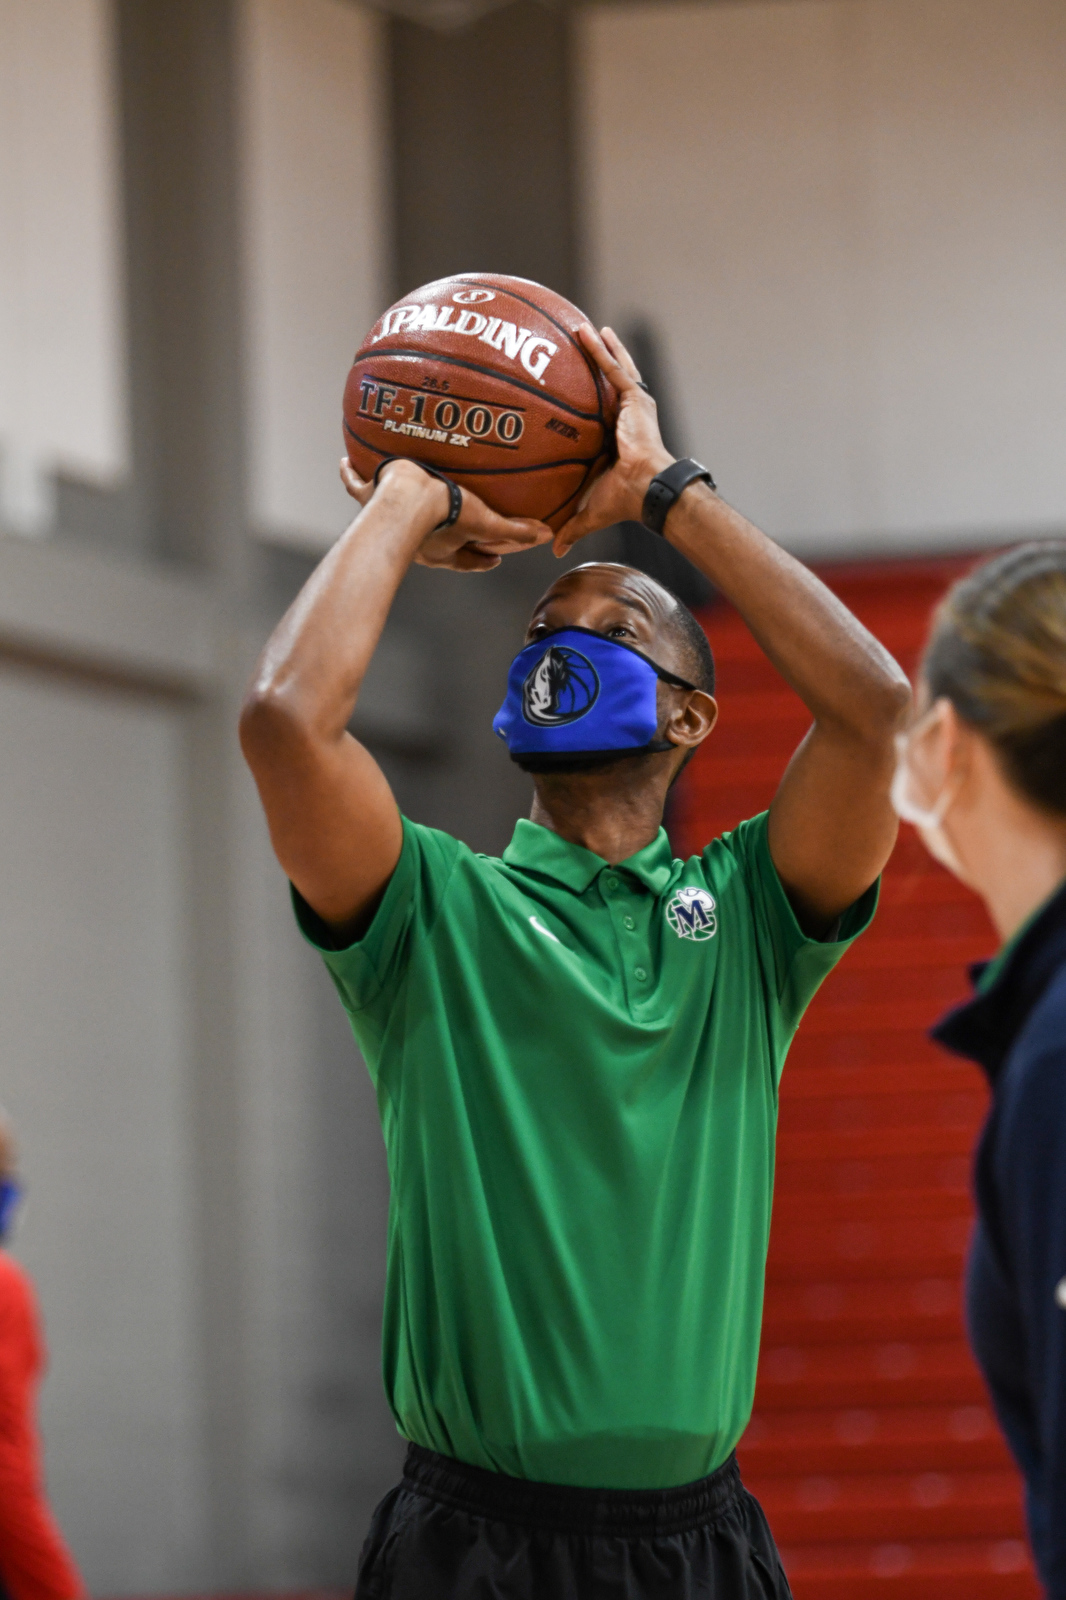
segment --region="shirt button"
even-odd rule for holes
[[[635,929],[636,925],[635,920],[632,916],[627,914],[623,919],[623,924],[626,929],[631,931]]]
[[[605,881],[605,885],[608,890],[615,890],[618,886],[618,878],[612,875],[607,877]]]
[[[639,966],[634,969],[635,978],[640,981],[644,981],[647,977],[647,971],[643,966]]]

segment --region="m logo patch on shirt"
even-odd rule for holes
[[[709,939],[714,936],[717,930],[716,902],[710,893],[698,887],[685,887],[678,890],[665,908],[666,921],[679,938],[700,941]]]

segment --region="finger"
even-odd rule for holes
[[[633,358],[617,334],[609,327],[604,327],[601,331],[601,337],[605,345],[614,358],[627,372],[631,376],[635,383],[639,385],[641,380],[640,372]]]
[[[573,515],[556,534],[553,543],[553,553],[559,558],[581,538],[618,520],[608,501],[606,507],[602,502],[602,490],[599,510],[592,509],[592,499],[598,480],[610,470],[610,464],[606,458],[602,458],[593,469],[591,476],[579,497]]]
[[[455,552],[453,563],[455,570],[474,572],[491,570],[501,564],[501,555],[481,550],[475,545],[465,545]]]
[[[452,550],[435,553],[423,549],[415,555],[415,564],[438,570],[467,571],[483,571],[490,570],[500,564],[501,558],[497,555],[488,554],[467,546],[461,546]]]
[[[632,392],[641,393],[638,380],[621,363],[608,347],[603,338],[589,323],[583,323],[578,330],[577,336],[588,353],[593,356],[605,378],[622,396]]]
[[[556,558],[561,558],[582,538],[600,525],[598,521],[590,516],[584,509],[579,509],[563,526],[555,535],[553,541],[553,553]]]
[[[373,493],[373,485],[365,482],[357,473],[347,457],[342,457],[340,464],[340,477],[348,494],[364,505]]]
[[[491,510],[479,497],[463,489],[463,508],[459,521],[460,527],[470,530],[473,541],[496,548],[514,550],[533,547],[548,542],[552,536],[551,529],[537,519],[505,517]]]
[[[544,524],[535,523],[526,528],[520,528],[515,532],[509,528],[501,533],[489,532],[478,530],[475,541],[479,546],[503,553],[531,549],[550,542],[553,537],[552,530]]]
[[[479,537],[468,542],[468,547],[484,551],[494,555],[503,556],[520,553],[534,547],[531,543],[504,539],[487,539],[483,537]],[[548,542],[552,536],[549,529],[548,539],[538,539],[537,544]]]
[[[476,530],[475,539],[477,543],[494,547],[513,549],[532,548],[551,541],[552,531],[546,524],[533,520],[497,518],[489,527],[479,526]]]

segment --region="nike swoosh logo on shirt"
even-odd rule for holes
[[[541,922],[536,915],[531,915],[528,920],[533,928],[538,932],[555,942],[560,943],[556,935]]]

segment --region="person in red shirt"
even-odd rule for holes
[[[16,1178],[16,1152],[10,1123],[0,1112],[0,1600],[81,1600],[87,1592],[49,1509],[45,1496],[36,1413],[37,1388],[45,1362],[43,1338],[34,1290],[26,1272],[2,1247],[21,1193]]]

